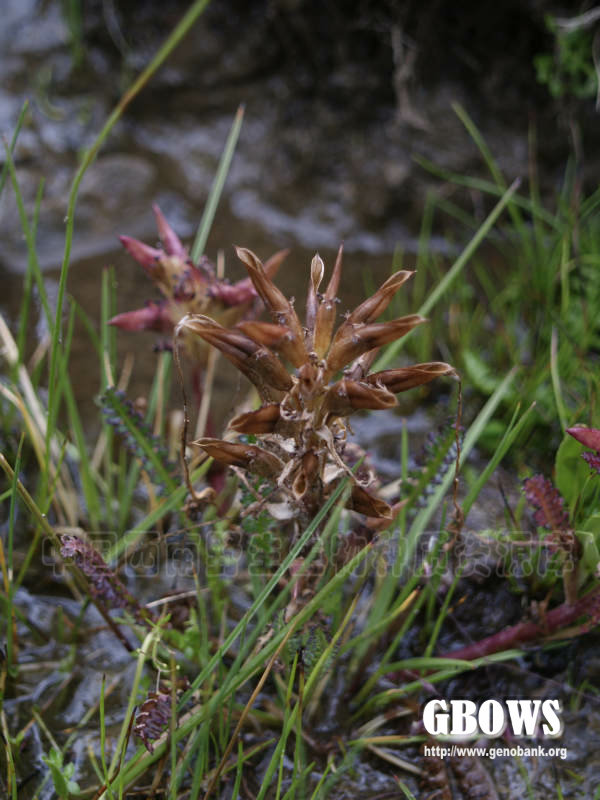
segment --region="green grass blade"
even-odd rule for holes
[[[99,151],[115,125],[131,102],[135,98],[181,41],[208,5],[209,0],[196,0],[160,48],[151,61],[125,93],[108,118],[92,145],[86,152],[74,178],[69,195],[66,219],[65,245],[57,293],[55,322],[52,334],[49,375],[49,386],[54,387],[57,378],[59,367],[59,352],[62,346],[62,318],[67,279],[70,263],[74,226],[75,208],[81,182],[88,168],[94,161]],[[47,438],[46,445],[47,451],[53,435],[58,414],[58,404],[53,391],[49,392]]]
[[[37,255],[34,232],[28,221],[25,205],[19,184],[14,163],[9,149],[7,147],[6,154],[6,166],[10,175],[19,215],[19,219],[26,243],[28,255],[28,268],[30,267],[35,277],[40,298],[50,331],[52,331],[54,322],[50,309]],[[34,222],[35,224],[36,218],[34,213]]]
[[[13,674],[14,667],[13,660],[13,648],[15,643],[13,639],[13,597],[14,593],[13,572],[13,562],[17,496],[18,498],[18,478],[21,469],[22,451],[25,437],[23,433],[20,439],[12,480],[9,510],[9,516],[8,537],[6,555],[8,574],[6,623],[6,658],[9,672]]]
[[[159,520],[172,511],[180,510],[188,491],[187,486],[183,484],[161,502],[137,524],[117,541],[105,554],[105,559],[110,562],[121,557],[123,553],[134,547],[141,537],[148,533]],[[205,474],[213,461],[207,460],[191,474],[192,484]]]
[[[244,112],[244,107],[240,106],[237,111],[211,188],[207,202],[190,254],[193,262],[197,262],[204,252],[210,229],[212,225],[218,204],[230,166],[241,128]]]
[[[65,352],[61,354],[60,363],[60,376],[61,390],[65,400],[70,425],[76,448],[76,452],[79,464],[82,489],[91,526],[95,530],[99,529],[101,517],[101,502],[92,471],[84,430],[75,396],[68,372],[68,355],[70,351],[70,344],[73,334],[75,315],[75,310],[72,306],[68,326]]]
[[[429,173],[446,181],[493,196],[499,197],[504,193],[506,186],[502,187],[492,181],[453,172],[436,164],[423,156],[417,155],[412,159]],[[530,214],[533,218],[545,223],[550,227],[558,231],[563,229],[555,215],[545,209],[535,201],[517,194],[516,193],[511,202],[520,209]]]
[[[558,336],[558,331],[554,326],[552,329],[550,347],[550,366],[552,385],[557,411],[563,433],[568,426],[568,416],[563,397],[560,378],[559,369]]]
[[[420,511],[416,516],[407,535],[406,547],[403,557],[404,565],[408,564],[412,557],[419,538],[425,530],[433,515],[451,486],[455,473],[455,468],[453,464],[448,470],[443,480],[432,494],[427,506]],[[488,400],[467,432],[461,450],[460,465],[463,465],[501,401],[508,391],[514,378],[516,372],[514,368],[503,380],[494,393]]]
[[[226,651],[246,627],[250,619],[254,616],[283,577],[295,559],[303,549],[342,494],[345,488],[345,482],[342,482],[313,520],[288,554],[262,591],[227,638],[221,647],[197,677],[180,701],[180,705],[184,704],[201,685],[220,660],[219,650]],[[260,656],[266,658],[266,648]],[[278,640],[276,636],[273,641]]]
[[[480,151],[495,183],[501,191],[506,191],[506,182],[499,167],[481,133],[464,108],[459,103],[454,102],[451,107],[463,124],[474,142]],[[519,232],[522,247],[531,253],[531,238],[528,231],[525,226],[522,216],[517,206],[512,202],[510,202],[507,209],[516,230]]]
[[[500,214],[510,201],[520,185],[520,180],[516,179],[511,185],[482,224],[445,276],[429,295],[426,301],[422,304],[417,313],[425,316],[436,304],[443,294],[447,291],[486,236],[495,223]],[[410,333],[386,348],[373,367],[373,372],[383,370],[396,357]]]
[[[7,148],[8,152],[12,158],[18,137],[24,122],[25,116],[29,106],[29,102],[27,99],[23,105],[19,114],[10,144]],[[9,162],[7,158],[7,162],[4,165],[0,174],[0,197],[3,191],[9,172]]]
[[[131,407],[113,387],[108,387],[102,397],[102,403],[103,409],[108,410],[114,420],[118,420],[118,429],[128,440],[128,449],[135,454],[150,475],[171,494],[179,485],[174,478],[172,472],[173,465],[169,464],[167,454],[157,437],[153,435],[147,423],[138,417]]]
[[[37,260],[35,257],[36,239],[37,228],[44,185],[43,179],[39,185],[35,202],[31,238],[33,246],[30,250],[28,246],[28,262],[24,284],[23,297],[19,313],[19,331],[17,340],[17,344],[19,355],[19,362],[22,363],[25,357],[25,349],[27,338],[27,334],[30,327],[29,320],[32,293],[34,280],[36,279],[35,268]]]
[[[230,693],[238,690],[254,673],[263,669],[265,660],[271,656],[288,633],[291,626],[299,627],[322,607],[328,595],[336,590],[347,581],[349,576],[373,549],[368,545],[337,572],[326,587],[325,587],[298,613],[296,617],[278,632],[259,653],[253,656],[227,688]],[[194,710],[180,720],[180,724],[175,734],[177,741],[183,740],[190,732],[206,722],[223,707],[222,690],[213,695],[208,703]],[[190,690],[184,694],[180,701],[180,706],[188,700],[192,693],[208,676],[246,625],[249,618],[255,615],[257,606],[256,600],[239,623],[218,649],[209,663],[195,680]],[[151,755],[140,748],[123,772],[123,780],[126,786],[133,782],[164,754],[167,742],[165,736],[155,743],[154,751]],[[315,520],[317,524],[327,511],[332,501],[338,500],[339,495],[331,498]],[[270,581],[267,587],[271,592],[276,582]],[[286,570],[291,562],[288,557],[286,561]],[[293,557],[297,555],[297,547],[292,551]],[[99,800],[105,800],[107,794],[103,794]]]
[[[535,407],[535,402],[525,411],[519,420],[515,424],[515,419],[519,410],[519,405],[517,408],[510,423],[492,457],[484,470],[479,475],[477,479],[471,487],[465,499],[461,505],[463,512],[466,517],[481,490],[486,484],[493,472],[504,457],[529,420],[531,414]]]

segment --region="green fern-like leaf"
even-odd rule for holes
[[[408,508],[419,508],[444,478],[450,465],[456,458],[456,431],[453,423],[444,428],[436,435],[430,436],[425,448],[425,463],[420,469],[412,472],[409,477],[409,483],[410,489],[408,497]]]

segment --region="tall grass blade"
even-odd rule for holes
[[[10,143],[7,147],[8,154],[11,158],[14,152],[19,134],[21,130],[29,106],[29,102],[27,99],[23,105],[19,114],[15,128]],[[5,185],[9,171],[9,165],[8,160],[4,165],[0,174],[0,197]]]
[[[244,113],[244,108],[242,104],[237,111],[222,155],[219,164],[199,226],[190,254],[193,262],[197,262],[204,252],[210,229],[212,225],[218,204],[230,166],[242,125]]]
[[[73,240],[75,210],[80,184],[88,168],[94,161],[99,151],[115,125],[121,117],[128,106],[182,40],[208,5],[209,0],[196,0],[160,48],[151,61],[125,93],[108,118],[92,145],[86,152],[74,178],[69,195],[66,219],[65,246],[58,287],[54,328],[52,334],[49,375],[49,386],[54,386],[57,379],[59,364],[59,352],[62,346],[62,315]],[[54,392],[50,392],[48,408],[47,445],[53,435],[58,414],[58,407]]]
[[[467,245],[461,254],[444,277],[428,296],[427,300],[422,304],[417,313],[424,316],[435,306],[443,294],[447,291],[491,229],[501,213],[510,201],[519,187],[521,181],[517,179],[511,185],[491,212]],[[373,372],[383,370],[396,356],[412,332],[388,346],[373,366]]]
[[[419,538],[426,529],[436,510],[449,490],[455,475],[455,467],[451,466],[440,484],[432,495],[426,507],[418,512],[407,535],[406,546],[403,556],[404,565],[408,564],[412,558]],[[517,370],[513,368],[504,379],[486,403],[466,433],[461,449],[460,466],[463,466],[471,451],[500,403],[509,390]]]

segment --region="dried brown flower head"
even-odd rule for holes
[[[395,394],[429,382],[440,375],[457,375],[447,363],[433,362],[368,374],[379,348],[403,336],[426,319],[416,314],[385,322],[376,322],[400,287],[414,274],[408,270],[395,273],[375,293],[348,315],[334,333],[337,297],[342,265],[342,247],[324,295],[318,292],[324,275],[324,261],[316,254],[311,263],[305,326],[301,324],[292,304],[275,285],[258,258],[248,249],[237,248],[237,254],[247,269],[254,288],[270,312],[274,322],[244,321],[229,330],[207,315],[191,314],[182,319],[178,329],[202,338],[226,356],[255,386],[262,402],[261,408],[236,416],[230,423],[231,432],[256,435],[260,444],[204,438],[195,443],[215,459],[270,479],[286,492],[291,508],[315,512],[345,475],[351,480],[350,507],[370,517],[390,517],[390,506],[371,491],[374,477],[370,470],[352,470],[347,462],[347,417],[357,410],[391,408],[397,404]]]
[[[151,330],[163,333],[171,333],[182,318],[189,313],[207,314],[218,320],[224,325],[231,325],[243,318],[255,303],[257,294],[249,278],[232,284],[218,278],[211,262],[204,255],[195,264],[177,235],[168,223],[157,205],[153,207],[162,246],[158,248],[151,247],[131,237],[121,236],[121,241],[125,248],[142,266],[163,295],[163,299],[157,302],[151,301],[141,308],[116,315],[109,323],[128,331]],[[204,365],[208,348],[194,336],[186,341],[188,352],[200,365]],[[288,251],[279,251],[264,265],[267,273],[273,277]]]
[[[111,609],[126,609],[139,618],[141,614],[141,608],[138,602],[127,590],[123,583],[115,573],[106,563],[100,552],[90,543],[74,535],[63,535],[61,539],[61,556],[66,559],[71,559],[86,577],[89,582],[90,594]]]
[[[141,740],[148,751],[153,754],[154,743],[160,736],[168,725],[171,715],[171,695],[168,691],[158,691],[149,693],[137,712],[133,732]]]

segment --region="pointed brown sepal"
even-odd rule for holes
[[[193,332],[218,349],[255,385],[262,397],[266,397],[265,390],[269,387],[281,391],[289,390],[293,383],[289,374],[277,357],[266,348],[259,345],[237,329],[226,329],[210,318],[200,314],[188,314],[178,324],[176,334],[181,328]]]
[[[446,375],[457,378],[457,373],[451,365],[443,362],[428,362],[407,367],[382,371],[369,375],[364,379],[367,383],[386,387],[391,393],[396,394],[429,382],[438,377]]]
[[[351,495],[347,505],[351,509],[368,517],[392,519],[392,510],[388,503],[372,494],[355,482],[352,487]]]
[[[164,252],[156,248],[151,247],[136,239],[125,235],[118,237],[127,251],[152,277],[155,272],[160,260]]]
[[[160,239],[167,255],[174,256],[186,261],[188,257],[188,252],[175,232],[171,227],[162,213],[158,205],[154,204],[152,207],[156,220]]]
[[[245,434],[259,434],[272,433],[280,419],[280,407],[278,403],[265,404],[257,410],[237,415],[229,422],[229,427],[237,432]]]
[[[307,347],[311,351],[313,347],[314,331],[316,318],[319,305],[318,298],[318,290],[323,278],[324,272],[324,262],[317,253],[313,258],[311,264],[309,284],[307,296],[306,311]]]
[[[403,270],[394,274],[382,284],[380,288],[370,297],[358,306],[347,318],[345,324],[368,323],[374,322],[386,309],[397,291],[415,272]]]
[[[336,333],[327,358],[327,370],[330,375],[342,368],[351,361],[368,351],[398,339],[405,335],[415,327],[427,321],[424,317],[414,314],[387,322],[379,323],[349,325],[344,323]]]
[[[246,320],[238,323],[236,327],[258,344],[278,350],[281,342],[284,338],[290,336],[290,331],[287,327],[270,323],[251,320]]]
[[[245,248],[236,247],[236,253],[247,269],[251,280],[257,292],[277,324],[284,325],[290,329],[291,337],[283,344],[282,351],[284,357],[288,359],[297,367],[306,361],[307,355],[305,347],[303,330],[299,320],[291,304],[283,294],[274,284],[266,273],[262,264],[255,254]]]
[[[274,478],[282,472],[284,466],[282,461],[276,456],[254,445],[240,443],[210,438],[203,438],[191,443],[201,448],[211,457],[220,462],[232,466],[240,467],[263,477]]]
[[[292,492],[296,500],[300,500],[306,493],[318,475],[318,458],[313,451],[308,451],[303,456],[301,462],[300,467],[292,484]]]
[[[172,332],[174,325],[167,307],[164,303],[150,302],[142,308],[122,313],[115,316],[108,321],[108,324],[112,325],[126,331],[135,331],[150,330],[163,333]]]
[[[312,408],[315,392],[319,387],[318,377],[319,373],[317,367],[310,363],[305,363],[299,368],[297,372],[299,393],[303,400],[305,408]]]
[[[406,500],[399,501],[395,503],[390,507],[391,517],[385,517],[383,518],[379,517],[367,518],[365,521],[365,525],[374,532],[378,532],[384,530],[395,520],[396,520],[402,509],[408,504],[409,500],[405,499]]]
[[[320,358],[324,357],[329,347],[335,321],[336,311],[337,294],[341,277],[342,267],[343,245],[340,245],[337,256],[333,272],[324,296],[318,308],[314,326],[313,347],[314,350]]]
[[[266,275],[272,280],[277,273],[284,259],[289,255],[290,251],[289,249],[284,249],[273,254],[263,265],[263,269]]]
[[[348,377],[354,380],[363,380],[368,373],[371,366],[379,351],[379,348],[374,348],[355,359],[345,372]]]
[[[338,416],[347,416],[357,410],[365,409],[376,410],[390,408],[397,405],[397,401],[394,395],[386,388],[343,378],[329,387],[325,396],[323,404],[323,411]]]

